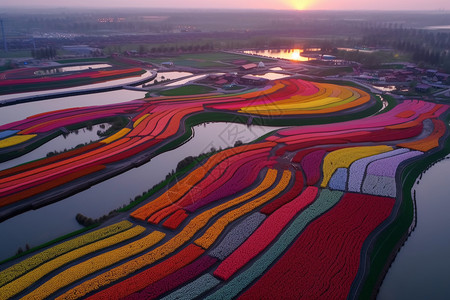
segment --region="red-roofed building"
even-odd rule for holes
[[[250,70],[256,68],[257,68],[258,65],[254,63],[250,63],[250,64],[241,65],[240,68],[242,70],[246,70],[244,71]]]

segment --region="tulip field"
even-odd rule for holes
[[[140,68],[129,68],[127,69],[105,70],[91,70],[84,72],[79,72],[71,74],[65,74],[57,76],[45,76],[21,78],[7,78],[0,81],[0,94],[19,93],[41,90],[49,90],[57,88],[64,88],[102,82],[116,79],[139,76],[146,72]]]
[[[39,114],[0,127],[0,154],[23,151],[59,133],[61,128],[114,117],[127,118],[129,124],[108,137],[76,149],[0,171],[0,210],[5,218],[32,208],[47,197],[85,188],[81,184],[98,182],[125,171],[183,143],[192,126],[216,119],[284,127],[254,141],[215,151],[199,162],[188,172],[127,212],[123,212],[104,225],[0,266],[0,299],[193,299],[199,297],[209,299],[343,299],[376,294],[377,280],[383,276],[399,241],[406,235],[412,220],[408,207],[412,206],[411,199],[405,196],[405,169],[442,150],[448,133],[446,120],[448,105],[417,100],[404,100],[382,111],[379,100],[360,88],[290,78],[272,81],[263,86],[232,94],[217,93],[180,96],[162,96],[109,105],[67,109]],[[369,267],[372,262],[381,262],[381,269]]]

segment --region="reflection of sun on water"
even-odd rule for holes
[[[294,49],[291,54],[291,59],[294,60],[299,61],[301,60],[300,49]]]

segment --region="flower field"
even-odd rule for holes
[[[106,70],[94,70],[82,72],[78,72],[71,74],[64,74],[57,76],[45,76],[14,79],[10,78],[1,80],[0,85],[1,94],[17,93],[40,90],[44,90],[69,87],[101,82],[116,79],[138,76],[146,72],[140,68],[130,68],[128,69]]]
[[[158,97],[105,106],[70,109],[41,114],[0,127],[0,144],[4,141],[3,151],[14,151],[19,147],[41,140],[63,127],[107,117],[122,116],[130,120],[126,127],[98,142],[57,155],[0,171],[0,207],[5,210],[15,205],[29,203],[59,189],[70,189],[74,180],[101,179],[120,165],[133,163],[151,155],[184,134],[189,120],[209,114],[248,117],[278,125],[284,122],[286,126],[253,142],[213,152],[187,173],[117,219],[122,221],[57,244],[0,269],[0,294],[6,298],[43,299],[193,299],[197,297],[209,299],[277,299],[310,299],[357,298],[371,272],[366,267],[380,248],[387,253],[398,250],[383,239],[398,217],[401,205],[405,205],[401,183],[404,168],[439,150],[448,132],[444,118],[448,106],[416,100],[405,100],[389,110],[360,117],[378,104],[370,94],[357,88],[292,79],[270,81],[267,86],[241,93],[186,96]],[[345,118],[332,124],[330,115]],[[17,143],[7,143],[13,137]],[[305,118],[312,123],[303,124]]]

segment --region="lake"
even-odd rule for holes
[[[242,52],[246,54],[247,54],[263,56],[273,58],[283,59],[295,61],[308,61],[317,59],[313,57],[309,57],[303,54],[305,50],[301,49],[267,49],[265,50],[246,50]]]

